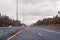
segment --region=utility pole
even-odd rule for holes
[[[17,22],[16,26],[18,26],[18,0],[16,0],[16,18]]]

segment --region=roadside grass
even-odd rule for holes
[[[60,32],[60,26],[52,25],[42,25],[37,27],[47,29]]]
[[[60,24],[49,24],[46,26],[60,26]]]

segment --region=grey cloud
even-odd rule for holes
[[[60,0],[19,0],[19,2],[27,3],[31,3],[34,4],[40,2],[48,1],[55,2]]]
[[[60,8],[60,0],[19,0],[19,10],[18,8],[19,12],[18,11],[19,15],[19,20],[20,18],[22,22],[22,17],[24,12],[24,17],[27,19],[25,19],[27,23],[30,21],[31,20],[30,24],[31,23],[32,23],[33,20],[37,21],[35,20],[38,19],[36,20],[41,19],[45,17],[52,16],[57,14],[57,12],[55,8],[56,8],[53,2],[57,2],[58,8]],[[16,0],[0,0],[0,11],[2,14],[5,13],[10,17],[16,19],[15,16],[16,18]],[[31,16],[35,16],[36,17],[31,17]],[[41,18],[42,15],[44,17]],[[30,17],[27,16],[31,15],[30,16]],[[39,17],[37,17],[38,15]],[[27,21],[28,21],[28,22],[27,22]]]

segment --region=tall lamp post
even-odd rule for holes
[[[17,22],[16,26],[18,26],[18,0],[16,0],[16,18]]]
[[[22,13],[23,21],[23,27],[24,25],[24,9],[22,9]]]
[[[16,0],[16,20],[17,20],[17,23],[16,26],[18,26],[18,0]],[[24,23],[24,12],[23,12],[23,23]],[[24,26],[24,24],[23,25]],[[24,11],[24,10],[23,10]]]

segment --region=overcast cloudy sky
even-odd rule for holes
[[[35,23],[37,20],[45,18],[54,16],[54,15],[58,14],[57,11],[60,10],[60,0],[17,0],[19,1],[18,5],[19,4],[18,8],[19,12],[18,10],[19,16],[19,20],[23,22],[23,12],[24,14],[24,23],[27,24]],[[16,0],[0,0],[0,12],[2,15],[6,15],[13,19],[16,19]]]

